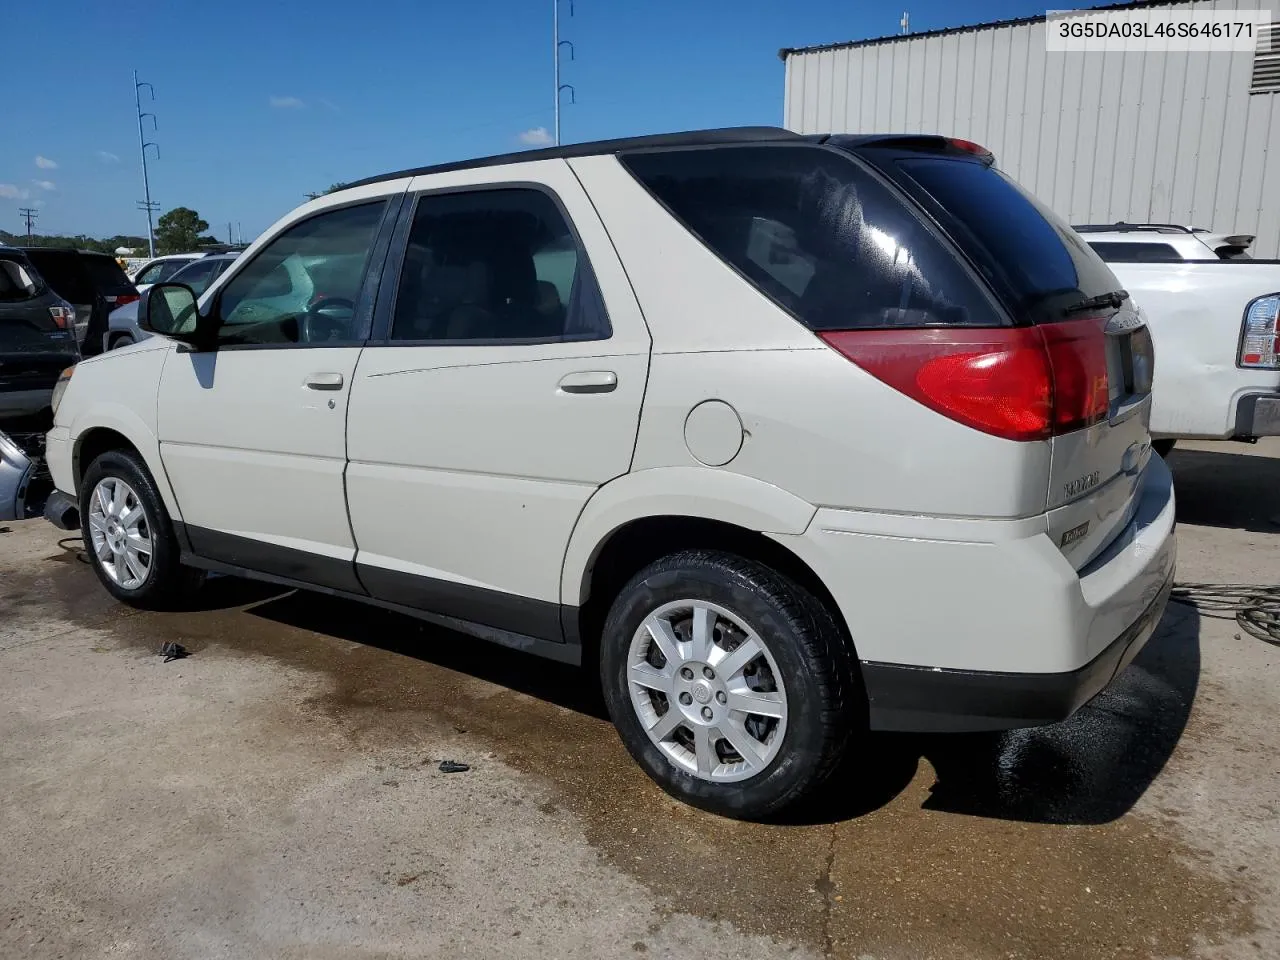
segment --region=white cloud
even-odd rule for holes
[[[45,191],[52,191],[56,190],[56,185],[53,181],[36,179],[31,182]]]
[[[548,130],[545,127],[539,126],[524,131],[519,134],[517,138],[522,144],[533,146],[546,146],[552,144],[552,138]]]
[[[293,96],[271,96],[268,103],[275,108],[300,108],[304,106],[303,100]]]
[[[35,158],[35,163],[38,168],[43,169],[58,169],[58,163],[43,156],[37,155]]]
[[[336,104],[334,102],[327,99],[322,98],[318,101],[320,105],[333,112],[341,112],[341,108]]]
[[[117,155],[108,151],[100,150],[95,153],[98,159],[105,163],[116,163],[120,161],[120,157]]]
[[[30,195],[29,191],[18,188],[15,184],[0,183],[0,198],[15,200],[26,200]]]

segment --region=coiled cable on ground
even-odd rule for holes
[[[1180,583],[1173,588],[1170,600],[1194,608],[1202,615],[1217,619],[1234,620],[1243,631],[1260,640],[1280,646],[1280,586],[1269,586],[1242,584]]]

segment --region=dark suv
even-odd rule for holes
[[[22,250],[51,288],[76,308],[75,330],[84,355],[94,355],[101,352],[110,312],[120,306],[138,300],[138,291],[114,257],[107,254],[84,250],[30,247]]]
[[[26,256],[19,250],[0,247],[0,429],[8,418],[38,415],[49,410],[53,388],[61,371],[80,360],[74,331],[75,308],[52,290]]]

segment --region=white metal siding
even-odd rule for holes
[[[786,60],[785,126],[800,132],[870,133],[927,132],[972,139],[994,151],[998,165],[1072,222],[1170,222],[1257,236],[1251,251],[1257,257],[1280,258],[1280,93],[1250,94],[1254,70],[1254,53],[1047,53],[1044,22],[887,40],[869,45],[791,53]],[[1214,0],[1192,5],[1194,9],[1268,9],[1280,21],[1280,0]]]

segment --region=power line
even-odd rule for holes
[[[154,147],[156,159],[160,159],[158,145],[145,139],[143,117],[151,117],[154,132],[157,128],[155,113],[141,111],[140,91],[143,86],[148,89],[151,100],[154,101],[154,89],[150,83],[138,81],[136,69],[133,74],[140,146],[141,161],[144,184],[144,200],[137,202],[138,208],[145,210],[147,214],[149,257],[155,258],[155,241],[152,215],[160,206],[152,200],[149,187],[149,177],[147,163],[147,147]]]
[[[32,240],[32,225],[34,220],[38,219],[39,213],[38,209],[29,207],[27,208],[19,208],[19,214],[25,220],[26,226],[26,230],[28,245]]]

